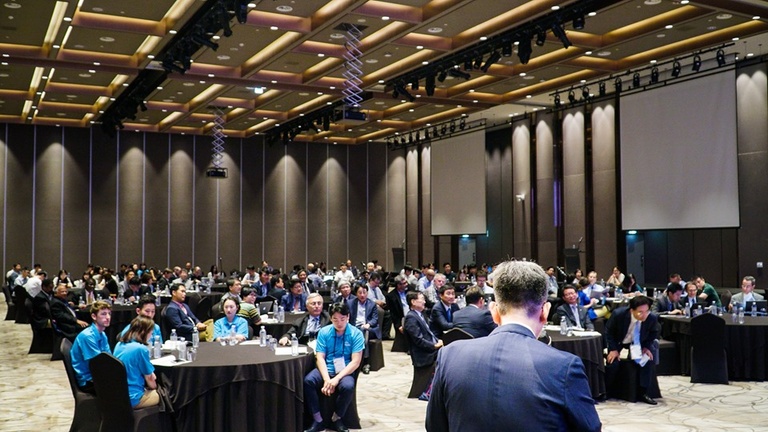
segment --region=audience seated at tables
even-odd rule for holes
[[[680,302],[680,300],[683,289],[678,283],[673,282],[668,284],[663,296],[654,301],[652,308],[652,311],[658,315],[679,315],[683,313],[683,307]]]
[[[654,366],[653,345],[658,337],[658,320],[655,314],[649,312],[653,301],[645,296],[637,296],[630,299],[628,308],[622,307],[614,310],[606,325],[606,339],[608,347],[608,354],[606,360],[606,383],[614,382],[619,368],[619,356],[622,348],[630,348],[630,359],[635,362],[640,370],[639,377],[639,382],[642,392],[640,400],[648,404],[654,405],[658,403],[647,394],[654,375]],[[639,364],[643,361],[642,356],[648,356],[648,361],[643,365]]]
[[[26,266],[21,269],[19,273],[14,280],[13,284],[11,284],[13,290],[15,286],[19,286],[24,287],[28,281],[30,276],[30,272],[28,268]]]
[[[169,268],[165,268],[162,273],[162,276],[158,279],[157,284],[158,290],[165,292],[170,292],[170,287],[174,278],[173,270]]]
[[[578,296],[575,286],[568,284],[563,287],[562,296],[564,303],[557,308],[554,320],[556,325],[561,322],[561,318],[565,318],[568,327],[579,328],[590,331],[594,331],[594,326],[588,315],[587,310],[580,305]]]
[[[100,288],[109,293],[110,296],[117,296],[119,291],[117,282],[112,275],[111,271],[108,269],[104,269],[99,280],[99,288]]]
[[[141,316],[149,318],[154,322],[154,318],[156,313],[156,298],[152,295],[144,295],[139,300],[136,309],[137,316]],[[152,341],[154,341],[155,337],[158,337],[161,343],[163,342],[162,333],[159,325],[155,323],[152,335]],[[130,324],[129,322],[121,332],[119,336],[123,335],[130,329]]]
[[[426,301],[422,292],[416,291],[407,293],[407,299],[410,309],[405,318],[404,329],[410,343],[410,354],[414,367],[418,368],[433,365],[437,356],[437,351],[443,346],[443,342],[436,337],[430,329],[427,319],[423,314],[425,307]],[[429,388],[427,388],[419,398],[421,400],[429,400]]]
[[[466,307],[456,312],[453,318],[454,328],[462,329],[476,338],[488,336],[498,325],[493,321],[490,311],[486,307],[486,303],[483,291],[479,287],[475,286],[468,289],[465,293]]]
[[[746,276],[742,279],[741,286],[741,292],[732,296],[730,303],[728,306],[729,310],[732,310],[734,304],[738,304],[740,306],[745,308],[748,302],[759,301],[765,300],[763,296],[754,292],[756,282],[754,277],[750,276]]]
[[[336,286],[339,287],[342,282],[346,282],[351,285],[355,281],[355,276],[352,271],[348,269],[347,263],[341,263],[339,269],[334,276],[334,281]]]
[[[310,294],[306,299],[307,315],[294,321],[291,327],[279,340],[279,345],[286,345],[290,344],[291,338],[295,334],[301,344],[306,344],[310,340],[315,339],[320,329],[330,323],[330,317],[328,313],[323,310],[323,298],[319,293],[315,292]]]
[[[259,271],[259,279],[256,283],[251,285],[253,287],[257,289],[258,297],[260,298],[270,294],[274,287],[273,283],[271,282],[272,276],[268,267],[262,267]],[[278,299],[281,297],[274,297]]]
[[[437,274],[434,280],[434,284],[437,289],[439,284],[439,294],[440,300],[434,304],[430,312],[431,324],[431,329],[436,337],[440,338],[446,330],[454,329],[454,314],[458,312],[460,308],[455,303],[455,288],[451,285],[445,285],[445,275]],[[442,284],[437,281],[442,278]]]
[[[342,420],[352,401],[355,385],[355,378],[354,373],[360,365],[364,348],[364,337],[361,331],[349,324],[349,309],[346,303],[339,303],[331,306],[330,312],[332,325],[324,327],[319,331],[315,350],[316,356],[316,367],[304,378],[304,395],[308,409],[313,418],[313,424],[306,432],[317,432],[323,430],[323,420],[320,410],[318,391],[327,396],[338,393],[332,420],[337,431],[344,432],[349,430],[344,424]]]
[[[639,295],[643,293],[644,289],[636,282],[636,278],[633,273],[629,273],[623,280],[623,284],[619,285],[622,289],[624,294],[629,294],[630,296]]]
[[[53,298],[53,280],[49,279],[45,279],[41,281],[40,289],[32,299],[32,315],[30,318],[30,323],[33,329],[37,330],[47,328],[51,328],[51,316],[50,303]],[[24,307],[23,302],[19,307]]]
[[[66,283],[61,283],[56,287],[53,298],[50,304],[50,312],[54,325],[56,331],[71,341],[74,341],[76,337],[84,328],[88,327],[88,323],[84,321],[77,319],[76,313],[74,309],[68,302],[68,289]]]
[[[257,293],[255,289],[247,287],[242,289],[241,294],[243,300],[240,304],[240,308],[237,314],[245,319],[249,325],[254,327],[261,324],[261,317],[259,307],[255,304],[257,297]]]
[[[183,337],[188,341],[192,341],[192,334],[195,327],[200,331],[205,331],[207,328],[205,324],[201,323],[197,317],[193,313],[188,305],[184,303],[186,296],[186,286],[175,282],[171,287],[171,300],[165,310],[165,323],[169,329],[176,329],[177,337]]]
[[[238,343],[249,338],[248,322],[242,317],[237,315],[240,308],[240,303],[236,297],[230,297],[222,301],[222,308],[225,316],[215,321],[214,326],[214,341],[219,341],[223,338],[229,338],[231,335],[231,328],[234,326],[236,332],[235,337]]]
[[[597,313],[595,311],[595,307],[600,301],[596,298],[592,297],[591,293],[596,290],[603,293],[603,287],[596,283],[597,273],[593,271],[589,273],[588,278],[582,278],[579,282],[579,286],[580,288],[578,292],[579,304],[586,309],[590,320],[594,321],[597,317]]]
[[[71,349],[70,354],[72,366],[76,377],[78,387],[83,391],[90,393],[94,393],[92,377],[89,367],[89,363],[92,358],[103,352],[111,353],[107,336],[104,332],[106,328],[110,325],[111,317],[111,305],[105,301],[96,301],[91,305],[90,310],[92,320],[92,324],[77,335]]]
[[[697,298],[702,302],[706,304],[706,306],[715,305],[719,307],[722,307],[721,301],[717,292],[713,286],[705,281],[702,275],[698,275],[693,278],[693,280],[697,287],[699,293]]]
[[[192,287],[194,280],[189,277],[189,273],[184,269],[183,268],[180,272],[179,277],[173,280],[172,284],[180,284],[184,285],[188,290]]]
[[[228,290],[222,297],[220,301],[222,301],[230,297],[235,297],[240,301],[242,300],[241,296],[242,286],[240,281],[236,278],[232,277],[232,278],[227,279],[226,284]]]
[[[286,313],[293,312],[306,312],[306,306],[307,294],[304,293],[300,281],[297,277],[291,278],[290,292],[282,296],[281,303]]]
[[[22,267],[20,263],[14,263],[9,271],[7,272],[5,277],[6,285],[12,289],[13,289],[15,282],[16,278],[21,274]]]
[[[317,290],[315,286],[312,282],[308,280],[308,273],[306,269],[300,269],[296,274],[300,282],[304,294],[309,294]]]
[[[151,363],[148,346],[151,342],[155,324],[151,318],[143,316],[136,316],[129,325],[128,330],[120,335],[113,355],[124,364],[126,372],[129,397],[132,407],[137,409],[160,404],[160,399],[157,390],[157,385],[154,367]]]
[[[210,270],[207,275],[208,278],[215,283],[218,283],[226,279],[226,273],[223,271],[219,271],[218,267],[215,264],[210,267]]]
[[[109,291],[102,289],[98,289],[96,281],[92,278],[84,279],[84,286],[81,292],[76,296],[75,303],[79,305],[82,300],[82,308],[88,307],[95,301],[109,298]]]

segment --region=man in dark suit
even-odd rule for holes
[[[289,292],[284,295],[281,300],[281,304],[283,307],[285,312],[289,312],[293,311],[298,312],[307,312],[306,308],[307,294],[304,293],[302,286],[298,278],[294,277],[291,281],[292,285]]]
[[[698,294],[698,289],[695,283],[691,281],[686,283],[685,288],[686,293],[686,297],[682,299],[682,307],[685,308],[686,303],[689,307],[693,308],[695,304],[699,303]]]
[[[185,303],[186,293],[186,286],[181,283],[175,283],[170,287],[172,299],[164,311],[164,320],[168,330],[175,329],[178,337],[184,337],[187,341],[191,341],[194,328],[199,331],[203,331],[207,330],[206,325],[200,322],[198,318],[194,315],[189,306]]]
[[[562,296],[564,303],[557,308],[555,315],[555,323],[559,324],[562,317],[565,317],[566,323],[569,327],[578,327],[590,331],[594,331],[594,326],[588,315],[587,310],[581,307],[579,303],[579,299],[575,286],[568,284],[563,287]]]
[[[41,290],[32,299],[32,314],[30,322],[32,327],[37,330],[47,328],[51,328],[51,316],[50,303],[53,298],[52,294],[53,290],[53,279],[43,279],[41,283]]]
[[[307,315],[295,321],[290,329],[283,335],[279,341],[280,345],[289,345],[292,337],[295,333],[296,334],[300,344],[306,344],[311,338],[314,339],[317,333],[321,328],[330,323],[330,317],[328,313],[323,310],[323,298],[319,293],[315,292],[308,295],[306,301]]]
[[[355,298],[347,302],[350,312],[350,323],[365,333],[365,331],[371,331],[371,339],[381,339],[381,335],[379,323],[378,309],[376,305],[373,301],[368,299],[368,285],[360,284],[356,286]]]
[[[652,311],[658,315],[679,315],[683,313],[682,307],[680,303],[680,299],[682,291],[682,287],[677,283],[668,283],[664,296],[657,299],[652,306]]]
[[[624,348],[629,348],[631,357],[640,367],[639,384],[643,391],[640,398],[643,402],[653,405],[658,403],[646,394],[654,375],[653,348],[654,341],[658,338],[657,318],[655,314],[649,313],[652,302],[650,298],[640,295],[630,299],[629,308],[624,307],[614,310],[606,325],[606,338],[608,346],[608,354],[606,360],[606,384],[611,383],[618,371],[620,351]],[[648,361],[641,365],[644,360]]]
[[[493,319],[489,310],[485,308],[485,302],[483,290],[478,287],[472,287],[465,292],[465,299],[467,302],[467,306],[454,314],[454,328],[459,328],[470,334],[475,338],[488,336],[497,326]]]
[[[137,302],[143,295],[147,294],[151,294],[151,289],[147,286],[142,286],[141,282],[139,277],[135,276],[128,281],[128,289],[124,293],[124,298],[130,302]]]
[[[50,304],[51,315],[54,325],[55,330],[71,341],[73,342],[79,332],[88,326],[87,322],[77,319],[75,311],[69,304],[67,300],[68,296],[68,289],[66,284],[60,283],[56,288],[53,299]]]
[[[407,299],[410,309],[405,318],[404,328],[404,332],[407,336],[410,344],[410,354],[414,367],[423,367],[432,365],[435,361],[439,349],[443,347],[443,342],[437,338],[431,330],[426,318],[423,314],[426,306],[426,300],[424,294],[419,291],[412,291],[407,294]],[[421,400],[428,400],[430,395],[429,387],[419,398]]]
[[[426,428],[428,432],[441,431],[538,430],[546,431],[561,430],[599,431],[601,427],[582,362],[575,355],[549,347],[535,339],[546,323],[550,306],[547,300],[546,276],[543,269],[535,263],[522,261],[507,261],[498,265],[492,275],[496,301],[488,305],[494,320],[502,325],[487,337],[454,342],[439,351],[431,395],[426,414]],[[477,413],[494,413],[491,415],[477,415]]]
[[[386,298],[387,308],[390,312],[395,331],[403,332],[403,320],[406,314],[410,309],[406,300],[406,293],[408,286],[407,279],[401,275],[395,276],[395,288],[385,295]]]
[[[459,307],[455,303],[455,288],[451,285],[442,285],[439,290],[440,301],[433,306],[430,316],[431,320],[431,328],[433,332],[438,338],[442,337],[444,332],[454,327],[454,314],[459,311]]]

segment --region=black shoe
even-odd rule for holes
[[[646,394],[643,394],[640,399],[643,402],[650,405],[657,405],[657,402]]]
[[[370,366],[371,365],[365,364],[367,365],[363,365],[362,369],[362,373],[365,374],[369,374],[371,369]]]
[[[313,421],[312,426],[308,429],[307,429],[303,432],[318,432],[323,431],[326,429],[322,426],[322,422]]]
[[[342,419],[339,419],[334,422],[335,427],[338,432],[349,432],[349,429],[343,424]]]

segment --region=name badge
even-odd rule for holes
[[[337,357],[333,359],[333,361],[334,369],[336,374],[340,373],[345,367],[346,366],[344,357]]]
[[[642,349],[641,345],[631,344],[630,347],[630,354],[632,359],[638,359],[642,357]]]

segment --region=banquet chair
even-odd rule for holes
[[[728,367],[725,346],[725,321],[717,315],[707,313],[694,317],[691,321],[691,383],[728,384]]]
[[[356,393],[361,367],[359,367],[353,374],[355,381],[355,386],[353,391],[352,400],[342,420],[345,426],[350,429],[361,429],[360,420],[357,407]],[[321,415],[324,421],[324,426],[328,429],[335,430],[331,419],[333,415],[338,394],[334,393],[329,397],[322,395],[318,389]],[[312,424],[311,412],[306,414],[305,419],[305,424]]]
[[[70,351],[73,343],[64,337],[61,341],[60,348],[65,369],[73,396],[75,401],[73,419],[70,427],[69,432],[99,432],[100,418],[95,396],[82,391],[78,388],[75,373],[71,362]]]
[[[96,400],[101,419],[99,432],[151,432],[163,430],[160,409],[160,405],[137,409],[132,408],[129,396],[126,370],[122,362],[110,354],[103,352],[92,359],[89,363],[96,394]]]
[[[398,331],[398,326],[395,326],[394,331],[395,337],[392,345],[391,352],[408,352],[410,348],[410,344],[408,340],[407,335],[402,332]],[[404,317],[400,325],[403,326],[404,324]]]
[[[16,309],[15,324],[29,324],[30,320],[30,316],[25,306],[25,301],[29,296],[26,290],[23,286],[16,286],[13,291],[14,295],[14,304],[16,305]]]
[[[167,306],[162,309],[161,314],[160,327],[163,341],[169,340],[171,331],[167,322],[166,313],[168,309]]]
[[[210,297],[203,297],[198,303],[193,311],[196,317],[202,322],[207,321],[211,316],[212,301]]]
[[[459,328],[453,328],[443,333],[442,340],[445,346],[446,346],[455,341],[460,340],[472,339],[475,338],[464,330]]]
[[[16,314],[16,306],[14,302],[10,287],[6,285],[3,287],[3,291],[7,305],[7,311],[6,315],[5,320],[15,320]]]
[[[413,375],[412,384],[407,398],[417,398],[425,392],[430,384],[436,367],[436,363],[432,363],[431,365],[420,367],[413,366]]]
[[[30,320],[30,325],[33,335],[28,354],[53,354],[53,330],[51,327],[43,328],[35,328],[34,324],[32,324],[32,320]],[[29,317],[33,316],[33,307],[31,299],[27,298],[24,303],[25,308]]]

